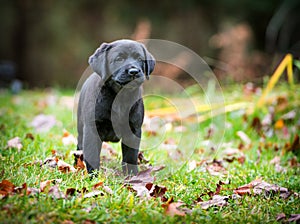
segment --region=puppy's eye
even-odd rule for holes
[[[122,62],[126,59],[123,58],[125,57],[119,56],[115,58],[115,61],[118,62]]]
[[[144,61],[142,57],[138,57],[137,60],[137,61],[142,62]]]

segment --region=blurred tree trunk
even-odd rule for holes
[[[22,80],[28,80],[28,74],[26,58],[27,58],[27,54],[28,50],[27,49],[28,27],[28,16],[29,4],[30,4],[28,0],[14,0],[15,8],[15,18],[16,16],[13,42],[14,42],[13,46],[14,56],[13,56],[17,66],[17,78],[21,79]]]

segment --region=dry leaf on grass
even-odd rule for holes
[[[220,181],[216,184],[216,190],[214,191],[209,191],[205,193],[203,193],[198,197],[196,201],[198,202],[202,202],[203,201],[202,198],[203,196],[207,195],[211,198],[209,199],[212,199],[212,197],[219,194],[221,190],[222,186],[222,185],[226,184],[224,182]]]
[[[280,221],[286,218],[286,215],[283,213],[279,213],[281,214],[277,214],[276,219],[276,221]]]
[[[62,181],[62,179],[50,179],[52,180],[47,180],[40,183],[40,190],[41,192],[45,192],[49,191],[51,184],[55,184],[63,182]]]
[[[63,192],[59,190],[58,184],[62,182],[62,179],[54,179],[50,180],[47,180],[40,183],[40,192],[43,192],[55,199],[65,199],[66,197],[66,196]],[[54,186],[50,186],[53,184],[54,184]]]
[[[46,165],[51,168],[55,168],[57,167],[59,171],[63,172],[64,173],[75,172],[77,171],[74,167],[55,156],[56,157],[46,158],[42,165]]]
[[[77,138],[66,130],[64,130],[63,133],[62,141],[63,145],[77,145]]]
[[[52,115],[48,115],[41,114],[39,115],[35,116],[31,123],[31,126],[33,126],[36,132],[46,132],[50,130],[57,122],[55,117]]]
[[[288,222],[292,222],[299,223],[300,221],[300,214],[291,214],[290,219],[289,217]]]
[[[287,149],[285,150],[290,151],[297,155],[298,152],[300,155],[300,140],[299,135],[295,135],[294,139],[291,145],[287,147]]]
[[[94,190],[90,192],[89,192],[84,195],[84,198],[89,198],[93,197],[104,196],[104,195],[103,191],[98,190]]]
[[[105,192],[109,194],[113,194],[113,191],[109,187],[104,185],[103,182],[100,182],[96,183],[93,187],[93,189],[102,188]]]
[[[7,180],[2,180],[0,184],[0,195],[4,197],[8,196],[8,195],[13,193],[14,191],[15,185],[9,181]]]
[[[111,195],[112,193],[113,195],[113,192],[110,187],[106,186],[105,186],[103,182],[99,182],[95,184],[94,184],[92,188],[93,189],[92,191],[85,194],[84,195],[83,197],[86,198],[88,198],[100,196],[104,196],[105,194],[106,193]],[[85,188],[83,193],[87,192]],[[100,189],[102,190],[99,190]]]
[[[151,176],[151,173],[156,172],[163,169],[165,167],[163,166],[159,166],[157,167],[151,167],[146,170],[142,171],[140,171],[137,175],[125,180],[125,185],[131,190],[135,191],[138,197],[143,197],[147,198],[154,197],[162,197],[162,196],[167,189],[165,187],[161,187],[153,184],[155,177]]]
[[[164,204],[162,204],[162,206],[165,210],[165,214],[169,216],[173,216],[177,215],[179,216],[183,216],[187,215],[183,211],[179,210],[179,207],[183,205],[185,203],[181,202],[174,202],[173,198],[171,198]]]
[[[251,140],[246,133],[242,131],[238,131],[237,133],[238,137],[242,140],[244,144],[249,145],[251,144]]]
[[[34,135],[31,133],[27,133],[25,136],[26,139],[31,139],[33,142],[34,139]]]
[[[64,173],[75,172],[76,172],[76,169],[74,167],[67,163],[61,160],[58,160],[57,164],[58,170]]]
[[[281,221],[283,223],[299,223],[300,221],[300,214],[291,214],[289,218],[287,220],[287,218],[286,214],[282,213],[281,213],[276,216],[276,220],[277,222]]]
[[[275,156],[270,162],[270,164],[274,165],[275,167],[275,171],[280,173],[281,172],[287,172],[287,169],[281,166],[280,164],[280,160],[281,160],[279,156]]]
[[[114,148],[108,143],[107,142],[103,142],[102,145],[101,153],[103,153],[109,155],[110,157],[114,157],[118,156],[118,154]]]
[[[70,220],[64,220],[64,221],[60,223],[62,224],[74,224],[74,222]]]
[[[125,183],[133,184],[136,183],[144,183],[146,184],[154,181],[155,179],[155,178],[151,176],[151,173],[159,171],[165,168],[165,166],[158,166],[156,167],[150,167],[147,169],[143,171],[140,171],[137,175],[130,178],[125,179]]]
[[[208,163],[208,165],[206,167],[207,172],[211,175],[214,176],[222,176],[228,173],[228,172],[224,167],[222,161],[214,160],[212,162]]]
[[[145,164],[149,163],[149,159],[148,161],[144,156],[143,152],[141,151],[139,151],[138,156],[138,164]]]
[[[149,188],[150,196],[153,197],[157,198],[159,197],[163,199],[164,201],[164,196],[167,190],[167,188],[163,186],[153,185],[155,184],[149,183],[151,184],[147,184],[146,187],[148,190]]]
[[[27,195],[33,195],[39,193],[39,190],[34,188],[30,188],[26,186],[28,185],[25,183],[21,186],[20,187],[16,187],[14,184],[7,180],[2,180],[0,184],[0,198],[3,198],[9,196],[7,195],[11,195],[18,194],[22,196]]]
[[[243,164],[245,161],[245,157],[244,153],[239,150],[240,149],[234,148],[226,148],[222,153],[223,157],[223,161],[224,160],[228,162],[234,162],[232,161],[236,160],[241,164]]]
[[[85,170],[86,168],[86,167],[83,156],[83,151],[81,150],[76,150],[78,151],[73,151],[73,153],[72,153],[74,157],[74,167],[77,169],[81,169]]]
[[[228,202],[229,196],[226,196],[214,195],[211,200],[202,202],[198,202],[198,203],[201,207],[203,209],[207,209],[213,206],[218,206],[220,207],[228,205]]]
[[[227,196],[223,196],[215,194],[215,195],[212,196],[210,200],[206,201],[200,201],[196,203],[201,206],[202,209],[209,209],[207,208],[218,206],[218,207],[227,206],[228,204],[228,200],[231,199],[237,200],[238,199],[242,197],[236,194],[234,194]]]
[[[23,147],[23,145],[22,145],[20,137],[16,137],[11,139],[7,142],[7,148],[15,148],[19,150],[21,150]]]
[[[266,196],[271,196],[277,194],[281,195],[279,196],[285,199],[286,198],[293,194],[293,193],[286,188],[278,186],[278,185],[268,183],[264,181],[262,181],[262,177],[258,179],[254,180],[248,184],[241,186],[234,190],[234,194],[235,193],[239,195],[243,195],[247,194],[250,195],[254,194],[255,195],[259,195],[263,194]]]
[[[66,197],[66,195],[61,191],[59,189],[57,185],[55,185],[51,187],[50,188],[48,192],[48,195],[52,196],[54,199],[65,199]]]

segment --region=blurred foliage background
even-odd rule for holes
[[[244,82],[249,81],[260,83],[262,77],[271,73],[280,59],[285,53],[290,52],[296,57],[300,57],[300,4],[298,0],[245,0],[241,1],[227,0],[175,0],[171,1],[161,0],[142,1],[138,0],[78,0],[74,1],[66,0],[0,0],[0,28],[1,32],[0,53],[0,71],[2,79],[11,72],[28,87],[42,87],[56,85],[67,87],[74,87],[88,65],[87,59],[102,42],[108,42],[122,38],[141,39],[145,38],[164,39],[176,42],[190,48],[206,60],[221,80]],[[174,74],[176,79],[181,74]]]

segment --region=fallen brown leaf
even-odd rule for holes
[[[151,167],[146,170],[142,171],[141,171],[135,176],[134,176],[129,179],[125,179],[125,184],[128,188],[129,189],[135,191],[138,197],[143,197],[147,198],[154,197],[159,197],[159,192],[162,197],[164,189],[166,191],[164,188],[153,184],[155,177],[151,176],[151,173],[156,172],[163,169],[165,167],[163,166],[159,166],[157,167]],[[161,190],[160,192],[158,191]]]
[[[34,188],[28,187],[27,190],[27,195],[35,195],[40,193],[40,190],[36,188]]]
[[[66,196],[74,196],[77,191],[75,188],[68,188],[66,191]]]
[[[300,163],[298,161],[297,157],[295,156],[289,160],[289,166],[292,167],[300,167]]]
[[[137,183],[143,183],[145,184],[153,182],[156,179],[150,175],[152,172],[156,172],[161,170],[165,168],[165,166],[158,166],[156,167],[150,167],[147,169],[143,171],[140,171],[137,175],[132,177],[129,179],[125,179],[125,183],[130,183],[128,184]]]
[[[23,195],[27,195],[28,193],[27,188],[27,184],[25,183],[23,183],[22,186],[16,187],[14,189],[14,193]]]
[[[94,184],[92,188],[95,189],[96,189],[103,186],[103,182],[99,182],[95,184]]]
[[[62,179],[50,179],[52,180],[47,180],[40,183],[40,190],[41,192],[45,192],[49,191],[51,184],[55,184],[63,182],[62,181]]]
[[[110,157],[114,157],[118,156],[118,154],[115,150],[109,143],[105,142],[103,142],[102,147],[103,153],[109,154]],[[101,153],[102,155],[102,150]]]
[[[7,180],[2,180],[0,184],[0,195],[2,195],[4,197],[8,196],[8,195],[13,193],[15,186],[14,184]]]
[[[236,160],[241,164],[243,164],[245,161],[245,157],[244,153],[239,150],[240,149],[234,148],[229,148],[225,149],[222,153],[223,157],[223,161],[224,160],[228,162],[234,162],[232,161]]]
[[[251,144],[251,140],[246,133],[242,131],[238,131],[237,134],[237,135],[243,142],[243,143],[247,145]]]
[[[62,160],[60,160],[57,156],[53,156],[55,157],[48,158],[47,157],[43,163],[43,165],[49,165],[47,166],[51,168],[55,168],[57,167],[59,171],[63,172],[64,173],[75,172],[77,171],[74,167],[67,163]],[[56,153],[57,152],[52,151],[55,155]]]
[[[26,183],[22,184],[22,186],[16,187],[14,184],[7,180],[2,180],[0,184],[0,194],[1,198],[7,197],[9,195],[18,194],[22,196],[27,195],[31,195],[38,194],[40,191],[38,189],[34,188],[29,188]]]
[[[278,96],[276,100],[276,111],[279,112],[284,110],[288,107],[289,103],[287,97],[285,96]]]
[[[292,222],[299,223],[300,221],[300,214],[291,214],[290,219],[289,217],[288,222]]]
[[[77,145],[77,138],[66,130],[64,130],[63,133],[62,141],[63,145]]]
[[[73,196],[77,193],[78,193],[82,194],[87,193],[87,189],[85,187],[80,190],[78,190],[74,188],[69,188],[66,190],[66,194],[64,195],[69,196]]]
[[[109,187],[104,185],[103,182],[99,182],[97,183],[93,186],[93,188],[94,190],[98,188],[102,188],[106,193],[111,194],[114,192]]]
[[[164,204],[162,204],[162,206],[165,210],[165,214],[169,216],[173,216],[177,215],[180,216],[184,216],[186,215],[182,210],[181,212],[178,208],[184,204],[185,203],[179,202],[174,202],[173,198],[171,198]]]
[[[51,168],[56,168],[58,160],[60,160],[56,157],[52,157],[50,158],[46,158],[43,163],[42,165],[46,165]]]
[[[52,196],[54,199],[65,199],[66,197],[66,195],[61,191],[59,189],[57,185],[55,185],[51,187],[50,188],[48,192],[48,195]]]
[[[214,160],[206,166],[206,169],[209,174],[213,176],[221,176],[225,174],[227,174],[227,170],[224,167],[221,161],[215,160]]]
[[[76,169],[74,167],[67,163],[61,160],[58,160],[57,164],[58,170],[64,173],[75,172],[76,172]]]
[[[257,133],[260,134],[262,129],[262,124],[260,119],[258,118],[260,117],[254,117],[251,124],[251,127],[256,130]]]
[[[34,139],[34,135],[31,133],[27,133],[25,137],[27,139],[35,140]]]
[[[224,182],[220,181],[216,184],[216,190],[214,191],[209,191],[201,194],[196,200],[196,202],[203,202],[202,197],[208,195],[210,199],[214,198],[212,197],[219,194],[221,190],[221,186],[225,184]]]
[[[83,156],[83,152],[82,150],[78,150],[73,152],[74,160],[74,168],[79,169],[83,169],[84,171],[86,167]]]
[[[97,207],[97,205],[98,204],[94,203],[92,205],[82,209],[84,211],[88,213],[90,213],[93,209]]]
[[[270,164],[274,165],[275,167],[275,171],[279,173],[282,172],[286,172],[287,170],[287,169],[281,166],[280,163],[280,158],[279,156],[275,156],[270,162]]]
[[[296,134],[292,143],[290,146],[290,147],[287,148],[287,151],[291,151],[296,154],[297,153],[299,153],[300,149],[300,139],[298,134]]]
[[[50,130],[57,122],[55,117],[52,115],[48,115],[41,114],[39,115],[35,116],[31,123],[31,126],[33,126],[36,132],[46,132]]]
[[[95,224],[96,222],[97,221],[89,220],[85,220],[84,219],[83,224]]]
[[[214,195],[211,200],[202,202],[198,202],[198,203],[201,207],[203,209],[207,209],[213,206],[218,206],[220,207],[228,205],[228,202],[229,196],[226,196]]]
[[[287,198],[293,193],[288,190],[288,189],[274,184],[270,184],[264,181],[262,181],[262,178],[257,179],[252,181],[248,184],[241,186],[234,190],[234,194],[235,193],[239,195],[243,195],[247,194],[250,195],[254,194],[255,195],[259,195],[263,194],[266,196],[271,196],[275,194],[279,194],[281,198]]]
[[[64,220],[64,221],[60,223],[62,224],[74,224],[74,222],[70,220]]]
[[[290,111],[287,113],[281,116],[281,119],[286,120],[292,120],[296,117],[296,113],[297,114],[295,110],[291,110],[293,111]]]
[[[286,215],[283,213],[279,213],[281,214],[277,214],[276,219],[276,221],[280,221],[286,218]]]
[[[7,142],[7,148],[15,148],[19,150],[21,150],[23,147],[23,145],[22,145],[20,137],[16,137],[11,139]]]
[[[89,192],[84,195],[84,198],[89,198],[93,197],[104,196],[104,195],[103,191],[98,190],[94,190],[90,192]]]
[[[143,152],[140,151],[138,154],[138,163],[141,164],[145,164],[149,163],[149,159],[148,161],[144,156]]]
[[[167,188],[162,186],[154,185],[150,188],[149,192],[150,190],[150,196],[153,197],[157,198],[160,197],[162,198],[166,192],[167,190]]]

